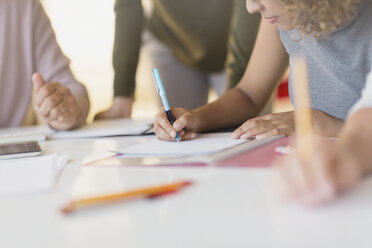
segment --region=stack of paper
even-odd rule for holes
[[[62,155],[53,154],[30,158],[7,160],[0,161],[0,196],[9,195],[27,194],[29,193],[44,192],[53,188],[56,182],[56,178],[59,173],[67,163],[69,159],[67,155]]]

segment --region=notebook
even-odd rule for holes
[[[168,153],[158,154],[155,152],[152,154],[145,154],[146,150],[142,150],[142,155],[139,149],[144,146],[140,144],[135,146],[117,150],[120,152],[140,152],[138,153],[124,153],[94,161],[88,163],[86,166],[107,166],[111,167],[122,166],[204,166],[208,165],[227,166],[245,166],[249,160],[242,159],[234,160],[234,158],[240,158],[246,154],[250,153],[253,154],[262,147],[264,147],[280,140],[282,140],[283,136],[277,136],[275,137],[267,138],[262,140],[238,141],[236,144],[230,143],[231,139],[225,137],[224,140],[228,143],[223,147],[219,147],[219,150],[213,149],[208,153],[200,153],[192,154],[187,151],[187,152],[181,154],[177,152],[172,155]],[[207,139],[208,143],[212,141],[211,136],[202,134]],[[273,158],[274,153],[264,154],[269,159]],[[154,144],[154,141],[150,140],[149,143],[145,144],[145,149],[150,144]],[[191,148],[194,150],[203,151],[205,152],[206,150]],[[176,142],[169,142],[170,146]],[[226,136],[225,134],[221,134],[220,137]],[[249,163],[249,166],[255,165]]]

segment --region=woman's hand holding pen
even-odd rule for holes
[[[198,117],[196,113],[187,109],[183,108],[172,108],[171,110],[175,119],[176,119],[173,125],[169,122],[163,107],[160,112],[156,116],[154,127],[154,131],[158,139],[162,140],[175,141],[176,133],[178,132],[180,140],[188,140],[196,138],[196,132],[198,124]]]

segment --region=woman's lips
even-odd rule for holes
[[[279,17],[273,16],[275,17],[265,17],[265,19],[266,19],[272,24],[274,24],[278,18]]]

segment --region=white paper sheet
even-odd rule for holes
[[[119,153],[129,156],[181,156],[200,155],[207,154],[220,151],[239,144],[247,142],[243,140],[233,140],[229,138],[198,138],[194,140],[175,142],[163,141],[156,139],[150,140],[146,142],[127,148],[117,151]]]
[[[52,189],[56,182],[56,178],[59,173],[67,163],[69,158],[67,155],[62,155],[52,154],[43,156],[29,158],[6,160],[0,161],[0,196],[15,195],[42,192]]]
[[[48,134],[48,138],[53,139],[60,139],[83,138],[106,137],[114,136],[127,135],[140,135],[151,128],[153,122],[146,120],[142,120],[120,119],[116,119],[112,120],[99,120],[92,123],[76,130],[70,131],[54,131]]]

